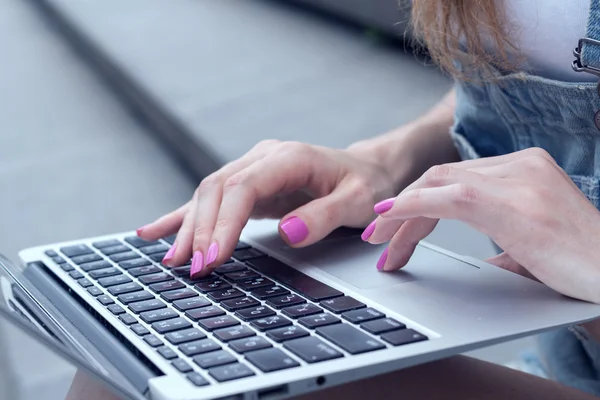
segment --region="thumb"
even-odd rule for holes
[[[282,218],[279,227],[279,232],[283,239],[292,247],[298,248],[307,246],[317,242],[325,237],[335,229],[347,223],[348,208],[352,207],[352,202],[344,191],[336,190],[329,195],[313,200],[291,212]],[[367,206],[367,213],[371,211]]]
[[[520,275],[530,279],[538,281],[538,279],[533,275],[525,268],[518,263],[509,255],[505,252],[498,255],[487,259],[485,262],[506,270]]]

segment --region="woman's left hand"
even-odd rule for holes
[[[364,231],[363,238],[371,243],[383,243],[391,240],[377,266],[380,270],[389,271],[401,268],[408,262],[418,242],[431,233],[440,218],[461,220],[494,240],[505,252],[487,261],[497,266],[538,280],[562,294],[600,304],[600,214],[548,153],[541,149],[533,148],[503,156],[486,158],[436,166],[432,168],[395,198],[376,204],[375,210],[380,216]]]

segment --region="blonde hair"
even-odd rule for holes
[[[489,71],[491,66],[505,71],[512,70],[515,66],[515,60],[509,61],[509,54],[518,54],[518,50],[509,40],[505,9],[501,0],[412,0],[412,26],[415,38],[425,45],[432,59],[443,69],[456,77],[464,78],[466,74],[458,70],[454,62],[458,59],[465,70]]]

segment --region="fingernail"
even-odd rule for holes
[[[374,231],[376,227],[376,220],[373,220],[366,228],[363,233],[362,232],[361,239],[364,241],[368,241],[369,237],[370,238]]]
[[[216,259],[218,255],[219,249],[217,242],[213,242],[209,247],[207,251],[206,264],[207,265],[213,263]]]
[[[137,229],[136,228],[136,232],[137,236],[140,236],[142,232],[145,227],[146,226],[143,226],[141,227]]]
[[[203,256],[202,252],[198,251],[196,251],[193,256],[192,261],[191,269],[190,272],[190,276],[193,277],[198,273],[201,272],[204,266],[203,261]]]
[[[280,225],[281,229],[285,234],[288,240],[292,244],[296,244],[302,242],[307,237],[309,232],[307,226],[300,218],[296,217],[291,217],[285,221]]]
[[[388,256],[388,252],[389,248],[386,248],[383,252],[378,261],[376,266],[379,271],[382,271],[386,262]]]
[[[378,214],[380,214],[389,211],[393,206],[395,199],[396,198],[392,198],[381,201],[374,206],[374,212]]]
[[[172,259],[174,255],[177,248],[177,243],[174,243],[170,248],[163,258],[162,263],[165,264]]]

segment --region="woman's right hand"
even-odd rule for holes
[[[373,204],[380,200],[397,195],[397,189],[389,173],[378,160],[363,153],[355,146],[347,150],[340,150],[293,142],[283,142],[268,140],[260,143],[239,159],[228,164],[203,180],[196,190],[191,201],[180,208],[139,229],[137,235],[149,241],[177,233],[175,241],[162,263],[171,266],[186,264],[192,256],[192,276],[204,276],[210,274],[214,268],[227,261],[233,252],[243,228],[250,218],[280,218],[279,231],[284,241],[294,247],[303,247],[318,241],[340,226],[363,227],[373,218]]]

